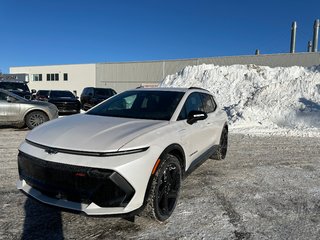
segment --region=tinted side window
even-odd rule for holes
[[[193,93],[188,96],[188,97],[179,115],[178,120],[182,120],[187,119],[188,114],[192,111],[204,111],[201,97],[199,93]]]
[[[209,113],[214,112],[216,108],[216,104],[214,103],[213,98],[212,96],[208,94],[203,93],[201,94],[204,107],[204,111],[207,113]]]

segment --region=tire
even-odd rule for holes
[[[225,159],[227,153],[228,143],[228,129],[225,127],[221,133],[220,142],[218,146],[216,152],[209,158],[216,160],[221,160]]]
[[[32,129],[41,124],[49,120],[48,116],[43,112],[39,111],[33,111],[29,113],[28,113],[25,118],[25,122],[28,128],[31,129]]]
[[[145,214],[144,215],[157,221],[162,222],[166,220],[170,217],[174,210],[179,196],[182,178],[181,167],[179,161],[175,156],[171,155],[166,155],[163,159],[158,168],[153,178],[151,187],[145,210],[144,209]]]

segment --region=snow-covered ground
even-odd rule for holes
[[[231,131],[235,133],[243,133],[253,135],[275,135],[320,137],[320,66],[316,66],[308,68],[295,66],[293,67],[282,67],[272,68],[264,66],[250,65],[216,66],[217,65],[202,65],[198,66],[188,66],[176,74],[167,76],[160,85],[162,87],[201,87],[207,89],[214,94],[220,106],[227,112]]]

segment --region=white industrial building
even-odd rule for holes
[[[10,74],[26,74],[29,81],[29,88],[39,90],[48,90],[52,89],[59,90],[67,90],[74,91],[79,97],[84,87],[98,87],[113,88],[118,92],[144,85],[154,86],[161,82],[167,75],[175,73],[182,70],[186,66],[190,65],[211,64],[226,66],[237,64],[253,64],[273,67],[306,66],[320,65],[320,52],[313,52],[309,53],[298,53],[280,54],[241,56],[219,57],[213,58],[205,58],[178,60],[157,61],[135,62],[111,63],[79,64],[62,65],[40,66],[10,67]]]
[[[29,88],[39,90],[48,90],[52,89],[59,90],[70,90],[74,92],[79,96],[84,88],[88,86],[95,86],[96,74],[96,64],[77,64],[73,65],[63,65],[41,66],[12,67],[10,69],[10,74],[24,73],[28,75],[29,83]]]

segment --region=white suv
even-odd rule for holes
[[[228,136],[228,130],[226,114],[219,108],[213,96],[207,90],[196,88],[183,89],[175,88],[154,88],[152,89],[135,89],[118,94],[96,106],[86,113],[58,119],[42,125],[30,132],[19,148],[18,162],[20,179],[17,184],[18,189],[44,203],[72,210],[82,211],[89,215],[114,215],[130,217],[137,215],[144,209],[144,214],[162,222],[170,217],[176,205],[182,180],[189,172],[209,157],[219,159],[225,158],[227,150]]]

